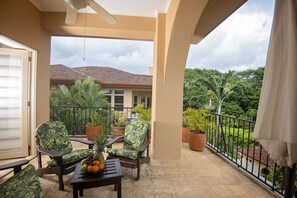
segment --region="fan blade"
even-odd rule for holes
[[[90,1],[89,2],[89,6],[96,12],[106,21],[110,24],[115,24],[117,20],[108,12],[102,7],[98,4],[92,0]]]
[[[68,5],[66,17],[65,23],[69,25],[74,25],[76,23],[77,11],[74,9],[69,5]]]

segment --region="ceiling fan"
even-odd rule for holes
[[[116,23],[116,19],[108,12],[106,10],[93,0],[65,0],[66,4],[68,5],[65,23],[71,25],[75,24],[77,15],[77,13],[80,9],[85,8],[88,6],[90,7],[98,14],[107,22],[110,24],[114,24]]]

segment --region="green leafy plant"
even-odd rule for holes
[[[90,117],[90,121],[86,122],[86,126],[88,127],[92,127],[101,126],[104,124],[104,117],[103,117],[97,112],[93,112]]]
[[[116,115],[114,118],[113,125],[115,127],[125,127],[126,125],[127,120],[127,116],[124,114],[117,111],[116,113],[115,111]]]
[[[183,110],[182,125],[184,127],[189,128],[190,126],[189,122],[191,113],[193,109],[194,108],[187,108],[184,112]]]
[[[190,132],[197,134],[202,134],[206,133],[206,131],[208,127],[209,124],[208,123],[207,116],[208,118],[208,113],[203,109],[196,110],[196,109],[189,108],[188,112],[189,116],[189,125],[191,129]]]
[[[130,111],[133,113],[137,113],[139,118],[140,118],[148,122],[152,121],[151,120],[151,109],[145,109],[143,104],[141,104],[136,106]]]
[[[105,134],[97,135],[95,133],[94,138],[95,150],[97,153],[102,152],[104,151],[106,140],[107,142],[107,136]]]

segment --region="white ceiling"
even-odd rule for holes
[[[157,12],[167,12],[167,10],[171,0],[94,0],[98,3],[109,12],[112,14],[118,15],[139,16],[155,17]],[[66,12],[67,8],[66,3],[62,0],[29,0],[37,7],[42,11]],[[93,12],[90,8],[86,10],[79,10],[82,12]]]

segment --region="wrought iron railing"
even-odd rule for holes
[[[207,133],[207,146],[211,149],[230,162],[234,163],[237,167],[247,173],[255,179],[281,196],[285,196],[285,179],[287,168],[285,167],[279,167],[269,156],[267,152],[253,137],[253,133],[255,125],[254,121],[242,119],[216,114],[212,114],[209,118],[209,129]],[[297,191],[295,191],[295,197],[297,197]],[[294,182],[297,186],[297,181]]]
[[[50,113],[50,120],[57,120],[62,121],[65,125],[70,136],[85,136],[85,131],[86,123],[90,120],[90,116],[95,112],[99,113],[103,118],[103,123],[104,121],[103,127],[105,135],[106,134],[110,134],[111,129],[110,128],[112,123],[113,123],[115,112],[119,115],[123,114],[124,115],[128,118],[135,117],[135,116],[136,115],[131,112],[132,107],[124,107],[120,109],[111,107],[78,107],[68,106],[70,107],[64,106],[51,106]]]
[[[235,165],[252,177],[281,196],[285,196],[285,189],[286,185],[285,178],[287,170],[286,167],[280,167],[275,164],[263,147],[253,139],[253,133],[255,125],[254,121],[247,120],[233,117],[215,114],[211,114],[209,118],[209,129],[207,132],[207,146],[216,153]],[[110,128],[114,118],[114,112],[123,114],[129,118],[137,116],[131,112],[132,107],[125,107],[119,110],[111,107],[106,108],[90,107],[65,107],[57,106],[55,107],[51,107],[50,115],[50,119],[63,121],[70,135],[75,136],[85,136],[85,127],[86,123],[89,119],[91,114],[95,111],[105,117],[104,122],[104,134],[110,134]],[[295,197],[297,197],[297,193],[295,190]]]

